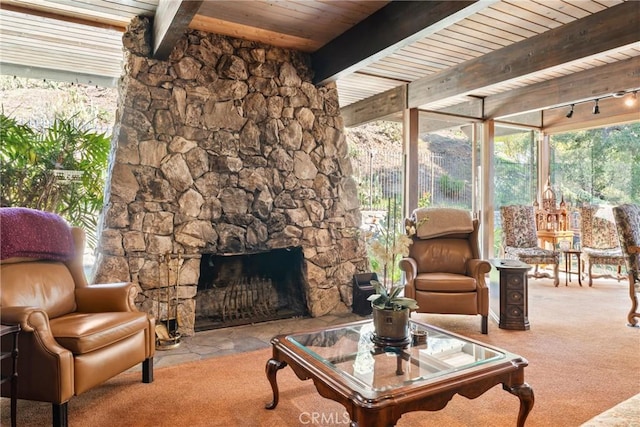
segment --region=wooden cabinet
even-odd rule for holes
[[[532,268],[528,264],[515,260],[492,260],[491,262],[499,272],[498,292],[490,292],[490,299],[491,315],[498,323],[500,329],[519,330],[529,330],[530,326],[528,318],[528,285],[527,272]],[[491,286],[495,286],[492,282]]]
[[[2,370],[2,375],[0,380],[0,384],[9,381],[11,382],[11,400],[10,404],[11,410],[11,423],[12,427],[16,427],[17,394],[17,385],[18,375],[17,368],[18,346],[18,336],[21,326],[17,325],[0,325],[0,337],[12,336],[12,345],[8,347],[2,346],[3,350],[0,354],[0,360],[11,358],[12,360],[10,365],[3,362],[1,366],[10,366],[11,369],[7,371]]]

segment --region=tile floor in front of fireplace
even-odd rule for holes
[[[231,354],[256,350],[270,347],[270,340],[276,335],[321,328],[361,320],[367,318],[351,313],[329,315],[313,318],[294,318],[196,332],[194,336],[182,338],[178,347],[167,350],[156,350],[154,361],[154,368],[158,368]],[[130,371],[140,371],[140,365],[130,369]]]

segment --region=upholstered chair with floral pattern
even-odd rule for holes
[[[556,288],[559,284],[559,252],[552,250],[544,249],[538,246],[538,241],[536,231],[536,225],[534,207],[525,205],[512,205],[508,206],[502,206],[500,210],[502,223],[503,237],[502,245],[505,259],[515,259],[528,264],[536,266],[534,270],[529,276],[534,278],[549,277],[553,277]],[[540,272],[538,268],[541,265],[549,265],[553,266],[553,275],[544,272]]]
[[[625,263],[625,259],[621,249],[611,206],[606,206],[588,205],[579,208],[581,219],[580,227],[581,235],[581,273],[588,270],[589,286],[592,286],[593,278],[600,278],[604,277],[617,279],[619,281],[625,277],[620,273]],[[610,265],[615,267],[618,272],[614,275],[605,273],[597,274],[593,272],[593,265]]]
[[[624,204],[613,208],[613,214],[617,229],[621,249],[625,257],[629,283],[629,293],[631,301],[631,308],[627,317],[629,326],[640,327],[639,321],[640,315],[638,308],[639,304],[640,284],[640,206],[633,204]]]

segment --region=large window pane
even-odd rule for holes
[[[552,135],[551,140],[551,160],[550,169],[554,186],[558,193],[558,197],[563,196],[566,202],[572,205],[578,205],[583,203],[602,204],[640,203],[640,123],[631,124]]]

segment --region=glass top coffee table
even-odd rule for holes
[[[277,371],[289,365],[301,380],[312,379],[319,394],[344,405],[354,426],[394,426],[403,413],[417,410],[434,411],[444,408],[455,393],[471,399],[478,397],[497,384],[503,384],[503,389],[517,396],[521,402],[516,425],[523,426],[534,403],[533,389],[524,381],[524,368],[529,364],[523,357],[508,352],[414,320],[410,320],[410,329],[427,334],[426,343],[397,347],[378,346],[372,341],[373,325],[371,319],[315,331],[276,336],[271,340],[273,355],[266,364],[266,373],[273,391],[273,401],[266,405],[267,409],[275,409],[278,403],[279,395],[276,377]]]

